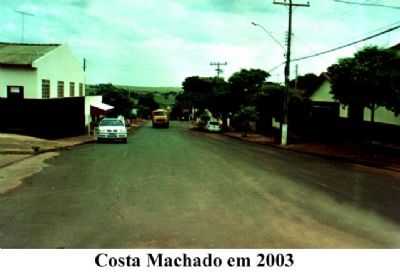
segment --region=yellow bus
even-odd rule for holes
[[[152,126],[155,127],[164,127],[168,128],[169,126],[169,114],[167,110],[162,109],[158,109],[153,111],[151,116],[152,118]]]

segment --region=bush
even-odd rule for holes
[[[258,114],[255,106],[241,106],[240,110],[236,113],[234,114],[233,118],[235,123],[239,125],[239,129],[243,131],[243,136],[246,137],[248,132],[250,128],[250,121],[256,121],[258,118]]]

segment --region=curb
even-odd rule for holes
[[[2,169],[15,164],[21,162],[25,160],[33,157],[37,155],[32,154],[31,155],[14,161],[12,161],[1,166],[0,165],[0,169]]]
[[[337,156],[333,155],[328,155],[317,153],[305,151],[298,150],[288,147],[283,147],[279,145],[271,143],[266,142],[264,143],[260,143],[248,141],[240,137],[229,135],[222,133],[223,136],[242,141],[248,143],[258,145],[262,145],[272,147],[278,149],[285,150],[297,153],[323,158],[328,160],[337,161],[354,164],[357,164],[380,169],[383,169],[396,172],[400,172],[400,168],[391,167],[384,164],[382,164],[365,160],[359,160],[346,157]]]
[[[81,142],[75,143],[70,145],[62,146],[58,147],[50,148],[39,149],[39,151],[21,150],[12,150],[0,151],[0,154],[21,155],[35,155],[44,153],[49,152],[53,152],[61,150],[67,150],[72,148],[76,146],[92,143],[96,142],[95,138],[90,140],[88,140]]]
[[[7,150],[5,151],[0,151],[0,154],[9,155],[33,155],[35,154],[34,151],[30,151],[16,150]]]
[[[31,156],[42,154],[48,152],[53,152],[65,150],[69,150],[74,147],[78,146],[97,142],[97,141],[94,137],[94,139],[87,140],[73,144],[59,147],[49,148],[40,150],[36,152],[32,150],[11,150],[1,151],[0,149],[0,154],[9,155],[33,155]],[[142,127],[145,122],[141,122],[138,126],[129,128],[129,132],[132,133],[138,129]]]
[[[12,151],[0,151],[0,154],[19,155],[29,155],[27,157],[10,162],[1,166],[0,165],[0,169],[2,169],[12,165],[20,162],[38,155],[50,152],[55,152],[65,150],[69,150],[73,148],[74,147],[87,144],[96,142],[96,140],[94,139],[93,139],[81,142],[67,146],[58,147],[54,148],[50,148],[37,151],[39,152],[29,151],[16,151],[18,150]]]

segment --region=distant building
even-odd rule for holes
[[[0,43],[0,97],[21,99],[25,98],[34,99],[46,99],[85,96],[85,75],[80,61],[74,57],[67,45],[55,44],[29,44],[7,43]]]

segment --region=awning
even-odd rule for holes
[[[114,107],[110,105],[104,103],[98,102],[94,102],[94,103],[90,105],[90,109],[91,115],[103,115],[107,112],[113,109]]]
[[[91,104],[91,107],[93,107],[97,108],[101,110],[107,111],[113,109],[114,107],[110,105],[104,103],[98,102],[93,102],[95,103]]]

